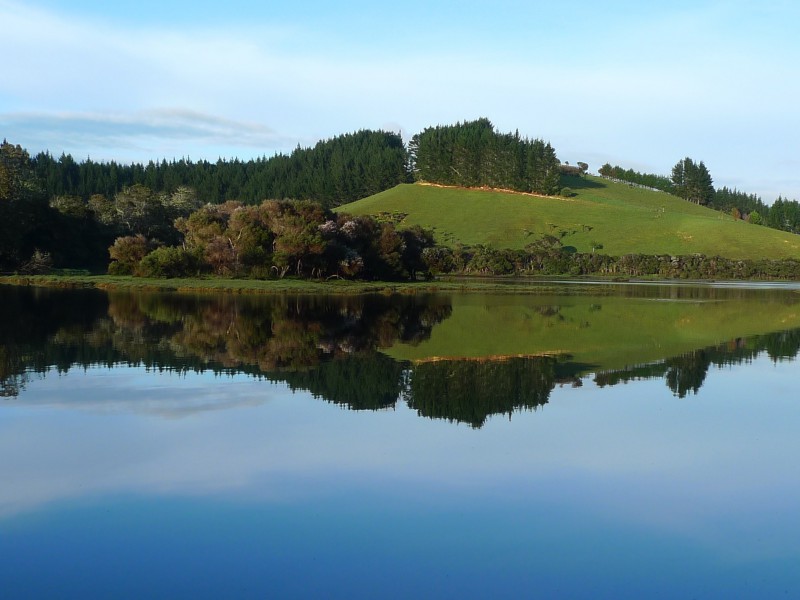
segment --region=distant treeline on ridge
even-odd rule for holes
[[[415,179],[435,183],[468,187],[484,186],[553,195],[559,191],[559,162],[550,143],[496,132],[488,118],[474,121],[428,128],[411,138],[408,153],[400,136],[389,132],[364,130],[322,141],[310,148],[298,148],[290,153],[244,161],[239,159],[195,162],[189,159],[127,164],[86,160],[77,163],[68,153],[56,158],[44,151],[31,158],[31,165],[47,196],[77,196],[86,201],[93,195],[113,196],[127,187],[142,185],[156,192],[174,193],[180,187],[191,187],[200,201],[218,204],[232,199],[254,205],[266,199],[313,200],[328,208],[351,202]]]
[[[311,148],[298,148],[290,153],[244,161],[239,159],[195,162],[189,159],[156,162],[125,164],[87,160],[78,163],[68,154],[56,159],[43,151],[30,159],[38,180],[44,184],[47,197],[67,195],[86,199],[98,194],[110,198],[127,187],[143,185],[154,191],[170,193],[183,186],[192,187],[200,201],[217,204],[230,200],[238,200],[250,204],[260,203],[263,199],[312,199],[328,208],[354,201],[408,181],[406,149],[400,136],[391,132],[363,130],[319,142]]]

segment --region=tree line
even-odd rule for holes
[[[742,260],[696,254],[684,256],[632,254],[613,256],[596,253],[584,253],[572,252],[561,246],[560,240],[552,236],[545,236],[522,249],[497,249],[485,246],[457,246],[453,248],[439,246],[423,249],[423,260],[430,273],[475,276],[504,276],[557,275],[619,277],[625,278],[654,276],[666,279],[775,279],[800,280],[800,260],[793,259],[773,260]]]
[[[485,186],[554,195],[559,189],[559,162],[550,143],[497,132],[487,118],[470,122],[428,128],[410,139],[408,151],[398,133],[364,130],[321,141],[309,148],[298,147],[290,153],[248,160],[193,161],[187,158],[126,164],[88,159],[78,162],[68,153],[56,158],[46,151],[29,158],[33,173],[48,198],[61,196],[78,197],[86,202],[95,194],[111,198],[126,188],[141,185],[159,193],[171,194],[183,186],[191,188],[201,202],[218,204],[232,199],[253,205],[266,198],[279,199],[314,200],[330,208],[362,198],[414,179],[430,182],[474,187]]]
[[[663,191],[669,193],[673,193],[674,189],[671,179],[665,176],[646,173],[641,173],[632,169],[625,169],[617,165],[612,166],[607,162],[598,169],[599,174],[604,177],[634,184],[643,187]]]
[[[244,161],[238,159],[196,162],[186,158],[168,161],[125,164],[87,160],[77,162],[67,153],[57,159],[46,152],[39,153],[30,160],[34,174],[43,186],[46,197],[74,196],[87,201],[94,195],[102,195],[109,199],[127,187],[142,185],[156,192],[172,193],[182,187],[191,187],[202,203],[221,203],[231,199],[250,204],[256,203],[266,198],[315,200],[327,207],[333,207],[371,195],[409,180],[406,150],[400,135],[390,132],[363,130],[321,141],[309,148],[297,148],[290,153]]]

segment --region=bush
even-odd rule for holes
[[[203,263],[198,254],[178,247],[160,247],[146,255],[139,264],[137,274],[146,277],[161,277],[165,278],[186,277],[199,275],[202,270]]]
[[[147,240],[142,234],[131,236],[118,237],[109,249],[109,254],[112,261],[108,267],[108,273],[114,275],[132,275],[136,273],[137,266],[147,253],[149,244]]]
[[[108,266],[107,271],[109,275],[120,276],[129,276],[134,274],[134,266],[131,265],[125,262],[116,261],[112,261]]]
[[[455,269],[453,252],[450,248],[442,246],[435,246],[422,249],[422,259],[427,270],[433,274],[450,273]]]

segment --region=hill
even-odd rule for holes
[[[602,244],[601,252],[615,256],[634,253],[684,255],[695,253],[739,259],[761,259],[800,258],[800,236],[748,223],[668,194],[629,186],[592,176],[564,178],[564,182],[575,193],[571,198],[549,197],[493,190],[442,187],[422,184],[403,184],[338,208],[337,211],[353,214],[391,215],[403,226],[419,225],[434,231],[437,241],[448,246],[485,244],[497,248],[522,248],[545,234],[558,236],[565,247],[572,247],[579,252],[591,252],[593,245]]]

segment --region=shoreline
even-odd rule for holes
[[[165,279],[114,276],[109,275],[0,275],[0,285],[68,289],[98,289],[106,291],[122,290],[152,292],[254,294],[346,295],[377,294],[383,295],[452,292],[487,292],[516,294],[541,293],[546,290],[565,287],[590,286],[596,291],[598,286],[646,286],[659,285],[751,289],[784,289],[800,291],[800,282],[785,280],[721,280],[618,278],[591,278],[583,279],[572,277],[561,278],[550,276],[541,278],[499,277],[447,277],[428,281],[404,282],[334,280],[326,281],[290,279],[272,280],[211,278],[187,278]]]

